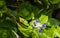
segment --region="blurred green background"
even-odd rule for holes
[[[60,0],[0,0],[0,38],[60,38]],[[31,27],[35,24],[32,22],[36,19],[39,19],[41,24],[42,24],[46,23],[46,27],[42,29],[42,34],[40,31],[39,33],[37,28],[32,29],[34,28]]]

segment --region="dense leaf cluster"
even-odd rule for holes
[[[54,10],[60,8],[60,0],[0,0],[0,38],[54,38],[59,37],[60,38],[60,30],[59,23],[60,23],[57,19],[53,18],[52,19],[52,14]],[[38,32],[38,29],[36,28],[33,29],[32,26],[35,24],[33,23],[35,19],[39,19],[40,20],[40,24],[42,24],[46,23],[46,27],[42,29],[42,33]],[[41,28],[40,27],[40,29],[41,29]]]

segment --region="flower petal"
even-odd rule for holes
[[[42,29],[39,29],[39,32],[42,32]]]
[[[45,22],[42,26],[42,28],[46,27],[46,23]]]
[[[36,19],[36,22],[40,22],[40,20],[38,19]]]

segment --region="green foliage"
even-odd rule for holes
[[[47,22],[48,20],[48,16],[44,15],[40,15],[42,16],[39,18],[42,24]]]
[[[50,2],[53,4],[59,3],[60,1],[60,0],[51,0]]]
[[[52,25],[56,26],[59,25],[59,21],[53,18],[49,18],[49,20],[48,25]]]
[[[22,0],[21,4],[20,2],[18,2],[18,1],[20,1],[20,0],[17,1],[14,3],[14,5],[11,6],[10,4],[9,6],[6,4],[6,0],[0,0],[0,38],[16,38],[16,37],[19,37],[19,34],[22,38],[55,38],[55,37],[59,37],[60,38],[60,27],[59,27],[59,24],[60,22],[57,19],[52,18],[52,14],[54,9],[57,9],[60,8],[60,0],[33,0],[33,1],[31,0],[32,2],[30,2],[30,0]],[[32,28],[34,24],[34,23],[33,23],[35,19],[39,19],[40,20],[40,22],[42,24],[46,23],[46,28],[42,29],[42,33],[38,31],[39,29],[36,28]],[[16,8],[15,10],[12,10],[10,8],[14,9],[13,8]],[[16,6],[14,6],[15,4]],[[10,2],[7,2],[10,3]],[[17,5],[16,5],[17,2]],[[11,1],[12,2],[12,1]],[[40,29],[41,29],[41,28]]]

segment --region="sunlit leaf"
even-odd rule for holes
[[[48,20],[48,16],[44,15],[40,15],[42,16],[38,19],[40,20],[42,24],[47,22]]]

